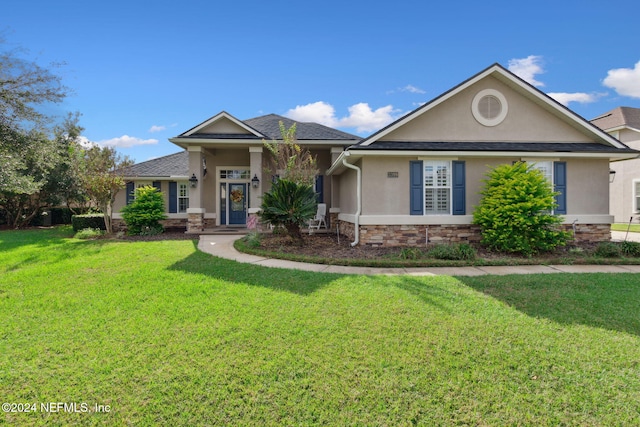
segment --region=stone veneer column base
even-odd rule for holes
[[[360,244],[375,247],[383,246],[388,247],[398,246],[407,247],[439,243],[479,243],[481,239],[480,227],[472,224],[465,224],[461,225],[360,225]],[[607,241],[611,240],[610,224],[577,224],[573,243],[590,243]],[[354,223],[339,221],[339,230],[341,234],[351,239],[355,237]],[[572,224],[563,224],[562,229],[571,232],[574,237]]]
[[[572,241],[576,243],[595,243],[609,241],[611,240],[611,228],[610,224],[576,224],[575,229],[575,233],[571,224],[563,224],[562,227],[564,231],[568,231],[571,235],[573,239]]]
[[[196,233],[203,232],[205,224],[204,216],[204,212],[189,212],[187,222],[187,233]]]

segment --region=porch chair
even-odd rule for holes
[[[326,219],[326,204],[322,203],[317,205],[317,211],[315,217],[309,221],[308,225],[309,229],[309,234],[311,234],[313,229],[320,229],[321,225],[324,225],[325,230],[327,228]]]

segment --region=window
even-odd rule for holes
[[[186,213],[189,206],[189,187],[188,183],[184,183],[180,182],[182,183],[178,183],[178,213]]]
[[[465,162],[456,160],[452,161],[442,160],[411,160],[409,164],[409,182],[410,186],[409,205],[409,215],[466,215],[466,183]]]
[[[223,179],[230,179],[228,180],[237,179],[250,179],[250,170],[240,169],[235,169],[231,170],[220,170],[220,178]]]
[[[451,212],[451,162],[447,161],[424,161],[424,213],[427,215],[449,215]]]
[[[634,191],[634,213],[639,213],[640,211],[640,181],[634,181],[633,189]]]
[[[530,164],[534,170],[535,169],[539,170],[548,181],[554,192],[558,193],[555,197],[555,199],[557,206],[555,210],[549,213],[556,214],[567,214],[567,193],[566,162],[552,161],[542,160],[544,161],[537,161],[533,160],[526,163]]]
[[[536,161],[530,163],[533,169],[538,169],[552,186],[553,183],[553,161]]]

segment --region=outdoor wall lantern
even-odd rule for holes
[[[609,173],[609,182],[612,183],[613,183],[615,178],[616,172],[615,170],[611,170],[610,168]]]
[[[197,186],[198,180],[194,173],[190,179],[189,177],[189,181],[192,188],[195,188]]]
[[[256,174],[254,174],[254,176],[251,181],[252,187],[254,188],[258,188],[260,183],[260,181]]]

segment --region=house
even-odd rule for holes
[[[611,163],[610,196],[610,212],[614,217],[614,223],[628,223],[632,217],[636,221],[640,216],[640,159],[634,159]],[[618,107],[590,121],[633,149],[640,150],[640,108]]]
[[[638,153],[497,64],[495,64],[342,152],[328,171],[333,189],[332,220],[338,222],[341,230],[352,238],[354,244],[381,245],[418,245],[430,241],[479,241],[479,229],[472,224],[473,207],[479,204],[483,180],[490,167],[524,160],[544,172],[558,193],[556,213],[563,215],[565,228],[573,230],[576,240],[595,241],[610,240],[609,188],[609,162],[636,157]]]
[[[164,221],[165,227],[186,227],[188,232],[197,233],[219,226],[236,227],[246,227],[248,218],[258,213],[261,202],[261,195],[270,189],[273,176],[265,176],[264,170],[269,166],[269,152],[264,148],[263,141],[281,140],[280,121],[288,128],[294,124],[294,120],[272,114],[241,121],[224,111],[169,140],[182,148],[182,152],[136,164],[127,170],[127,191],[118,193],[114,206],[115,213],[132,200],[135,188],[152,184],[164,194],[168,219]],[[358,142],[361,138],[317,123],[296,123],[296,135],[299,143],[308,148],[317,159],[318,166],[321,171],[327,170],[333,161],[345,148]],[[328,203],[331,199],[331,187],[326,186],[324,172],[320,173],[315,184],[319,202]],[[114,214],[114,227],[121,230],[124,225],[120,214]]]
[[[473,207],[479,203],[483,179],[492,166],[519,161],[529,162],[545,174],[558,193],[556,213],[563,215],[565,228],[573,230],[576,240],[595,241],[609,240],[612,217],[609,213],[609,162],[633,158],[640,154],[519,78],[496,63],[365,139],[313,123],[298,123],[297,139],[317,156],[321,173],[316,182],[319,200],[327,204],[331,226],[350,238],[353,245],[423,245],[427,242],[448,241],[480,241],[479,229],[472,224]],[[196,233],[215,226],[246,226],[247,218],[259,211],[261,195],[270,188],[271,178],[263,174],[267,162],[261,140],[280,139],[278,124],[281,119],[288,128],[292,120],[273,115],[240,121],[224,111],[217,115],[170,140],[186,151],[170,159],[157,159],[134,166],[127,193],[141,183],[157,185],[166,195],[171,219],[187,221],[187,231]],[[187,157],[187,167],[172,173],[159,170],[177,160],[179,156]],[[127,202],[123,194],[119,200],[120,206]]]

